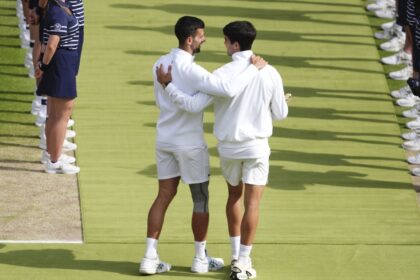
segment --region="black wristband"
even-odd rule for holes
[[[39,63],[39,69],[44,72],[48,70],[49,68],[49,64],[44,64],[41,60]]]

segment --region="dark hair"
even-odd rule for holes
[[[206,28],[204,22],[200,19],[195,17],[189,16],[184,16],[180,18],[179,18],[176,24],[175,25],[175,34],[178,39],[180,45],[184,44],[185,40],[189,37],[192,36],[194,37],[197,29],[202,29]]]
[[[232,44],[238,42],[240,46],[240,51],[250,50],[254,41],[256,37],[257,32],[251,22],[245,21],[235,21],[228,24],[223,28],[223,32],[225,36],[229,39]]]

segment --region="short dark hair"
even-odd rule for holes
[[[190,16],[184,16],[180,18],[179,18],[176,24],[175,25],[175,34],[178,39],[180,45],[184,44],[185,40],[189,37],[192,36],[194,37],[197,29],[202,29],[206,28],[204,22],[200,19],[196,17]]]
[[[228,24],[223,28],[223,32],[225,36],[229,39],[232,44],[238,42],[240,46],[240,51],[250,50],[254,41],[256,37],[257,32],[254,26],[250,22],[246,21],[235,21]]]

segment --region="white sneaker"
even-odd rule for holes
[[[396,16],[396,12],[395,8],[386,7],[386,8],[374,11],[375,15],[380,18],[387,19],[394,19]]]
[[[420,129],[420,119],[416,119],[416,120],[411,121],[406,124],[407,127],[411,129]]]
[[[384,40],[390,40],[394,35],[394,33],[390,30],[386,29],[388,30],[379,31],[374,33],[374,37],[377,39]]]
[[[37,120],[36,118],[35,124],[39,127],[40,127],[45,124],[45,123],[47,116],[47,106],[42,104],[37,115]]]
[[[222,258],[215,258],[208,256],[204,257],[206,258],[201,259],[197,257],[193,257],[193,262],[191,267],[191,271],[195,273],[206,273],[209,271],[214,271],[222,269],[224,266],[224,262]]]
[[[411,171],[412,175],[416,176],[420,176],[420,168],[415,168],[411,169]]]
[[[404,35],[394,37],[390,40],[379,45],[382,50],[393,52],[396,52],[402,50],[404,46],[405,42],[405,33],[401,33]]]
[[[40,128],[39,138],[44,141],[45,141],[46,137],[45,132],[45,125],[42,125]],[[66,133],[65,138],[74,138],[76,136],[76,132],[73,130],[66,130]]]
[[[76,132],[73,130],[66,130],[66,134],[65,138],[74,138],[76,136]]]
[[[33,62],[32,49],[30,48],[27,52],[25,56],[25,58],[24,63],[25,67],[29,69],[32,65],[33,67]]]
[[[36,78],[35,77],[35,70],[33,66],[30,66],[28,70],[28,77],[32,79]]]
[[[405,98],[398,99],[397,98],[396,103],[398,106],[407,107],[412,107],[416,105],[420,102],[420,98],[414,95],[411,95]]]
[[[416,164],[416,165],[420,164],[420,154],[416,154],[415,156],[411,156],[407,158],[408,163],[412,164]]]
[[[67,126],[67,128],[69,128],[73,126],[74,126],[75,122],[73,119],[69,119]]]
[[[71,164],[66,164],[61,161],[58,161],[54,163],[49,160],[48,160],[45,168],[45,172],[51,174],[75,174],[80,172],[80,168]]]
[[[401,134],[401,137],[405,140],[413,140],[419,137],[420,135],[420,131],[416,130],[415,130]]]
[[[406,53],[403,49],[395,54],[387,57],[383,57],[381,60],[381,62],[385,64],[392,65],[407,64],[411,63],[412,59],[412,55],[408,53]]]
[[[32,101],[31,112],[32,115],[38,115],[39,110],[40,112],[41,104],[41,98],[37,96],[36,96],[34,100]]]
[[[411,90],[409,86],[408,85],[403,87],[398,90],[395,90],[391,92],[391,95],[392,97],[400,99],[401,98],[406,98],[412,95],[413,95]]]
[[[395,20],[381,24],[381,28],[384,30],[388,30],[392,28],[393,28],[393,27],[396,23],[396,21]]]
[[[66,155],[67,154],[61,154],[58,160],[63,162],[65,164],[71,164],[76,162],[76,160],[74,157]],[[46,164],[47,164],[48,160],[50,160],[50,156],[48,152],[44,150],[42,153],[41,159],[41,163]]]
[[[402,145],[403,148],[407,150],[414,151],[419,151],[420,149],[420,139],[416,138],[417,139],[405,141]]]
[[[139,271],[141,274],[145,274],[150,275],[152,274],[163,273],[171,270],[171,265],[168,263],[163,262],[159,260],[159,257],[152,259],[144,257],[141,262],[140,264]]]
[[[396,80],[406,80],[411,77],[412,77],[413,73],[413,69],[412,65],[408,65],[408,66],[398,71],[390,72],[389,75],[390,78]]]
[[[385,9],[390,6],[391,7],[395,7],[395,1],[379,0],[373,3],[369,3],[371,4],[366,5],[366,9],[369,11],[374,11],[378,10]]]
[[[77,149],[77,145],[76,144],[71,142],[66,139],[65,139],[63,143],[62,150],[64,152],[73,151]],[[46,150],[46,139],[41,138],[40,143],[38,147],[43,150]]]
[[[404,117],[409,118],[420,118],[420,114],[417,108],[419,106],[416,106],[416,107],[409,110],[403,111],[402,114]]]
[[[230,279],[235,280],[252,279],[257,277],[257,275],[256,270],[252,268],[252,263],[250,259],[249,260],[247,264],[243,264],[236,260],[232,261],[231,268]]]

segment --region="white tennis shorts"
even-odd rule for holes
[[[202,147],[204,148],[182,149],[183,150],[170,151],[162,149],[156,149],[156,158],[158,179],[168,179],[180,176],[183,182],[187,184],[193,184],[205,182],[209,180],[210,171],[209,162],[209,156],[207,147]]]
[[[231,159],[220,157],[221,167],[225,179],[229,184],[233,186],[237,186],[240,181],[247,184],[264,186],[268,183],[269,167],[269,156],[253,159]]]

